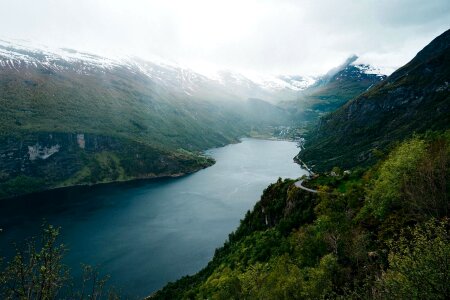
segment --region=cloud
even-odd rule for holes
[[[357,1],[307,0],[303,1],[275,0],[233,0],[221,1],[205,0],[177,1],[111,0],[1,0],[4,11],[0,20],[0,37],[27,39],[52,46],[76,48],[106,55],[121,53],[134,54],[145,58],[155,55],[193,67],[222,68],[273,73],[307,74],[322,73],[344,61],[349,55],[356,53],[362,61],[392,68],[398,67],[410,60],[416,53],[437,35],[449,28],[450,4],[447,0],[377,0]]]

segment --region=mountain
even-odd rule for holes
[[[244,100],[248,98],[254,97],[271,102],[280,102],[285,94],[285,100],[294,99],[297,92],[306,88],[314,82],[314,78],[306,76],[294,75],[280,75],[276,76],[257,74],[246,75],[229,70],[224,70],[204,75],[191,69],[157,57],[148,60],[127,56],[109,58],[65,48],[57,49],[22,41],[18,42],[14,41],[0,40],[0,67],[14,69],[33,66],[55,71],[72,71],[81,74],[87,74],[96,70],[102,72],[116,68],[125,68],[133,73],[149,77],[156,83],[174,91],[182,92],[184,96],[201,98],[214,96],[224,99],[231,97]],[[215,91],[209,95],[208,91]]]
[[[233,92],[241,98],[245,99],[250,98],[256,98],[273,103],[277,103],[281,101],[291,101],[296,99],[299,92],[305,89],[314,83],[315,79],[313,77],[296,75],[281,75],[275,76],[255,74],[243,74],[227,70],[218,72],[211,78],[214,78],[228,90]]]
[[[69,49],[49,49],[0,41],[0,52],[0,163],[2,167],[0,175],[0,198],[47,188],[73,185],[186,174],[212,164],[212,160],[200,154],[201,150],[230,143],[247,134],[256,127],[263,128],[268,126],[287,125],[291,122],[287,112],[261,99],[257,101],[247,100],[247,95],[223,81],[207,77],[188,69],[162,61],[147,61],[136,58],[106,58]],[[276,90],[255,85],[251,88],[267,91],[267,95]],[[263,114],[252,113],[263,109]]]
[[[241,221],[237,229],[230,234],[224,245],[216,250],[211,261],[198,273],[185,276],[167,285],[146,299],[410,299],[413,294],[419,299],[448,299],[450,295],[448,287],[450,248],[449,225],[450,131],[431,137],[416,137],[402,142],[377,164],[364,171],[355,169],[350,172],[337,171],[331,175],[322,174],[313,178],[303,178],[299,181],[288,179],[280,179],[266,188],[260,199]]]
[[[196,274],[183,277],[151,295],[146,299],[410,299],[412,294],[416,299],[449,299],[448,279],[450,275],[449,201],[450,189],[450,119],[448,78],[450,74],[450,30],[438,37],[416,55],[414,59],[372,88],[346,103],[336,111],[322,118],[317,129],[307,135],[306,150],[300,152],[299,157],[306,162],[316,164],[314,170],[329,170],[334,166],[333,171],[295,179],[281,179],[267,187],[253,209],[247,212],[237,229],[230,234],[224,245],[216,250],[211,261]],[[318,81],[318,85],[333,81],[342,70],[334,70]],[[344,171],[338,167],[353,168]]]
[[[428,130],[440,130],[448,128],[450,123],[450,95],[449,91],[450,65],[450,29],[436,38],[422,50],[407,64],[393,73],[388,78],[352,100],[336,111],[322,118],[318,127],[307,136],[306,149],[299,154],[299,158],[311,165],[316,165],[316,170],[326,170],[336,166],[347,168],[360,164],[369,164],[376,159],[375,154],[385,150],[395,141],[400,140],[415,133],[422,133]]]
[[[366,91],[385,79],[387,75],[383,75],[381,70],[369,65],[357,63],[358,56],[353,55],[347,59],[344,63],[337,67],[332,69],[324,75],[315,79],[315,82],[298,92],[296,101],[283,103],[283,107],[291,109],[296,118],[306,121],[314,121],[320,116],[324,114],[335,110],[356,96]]]

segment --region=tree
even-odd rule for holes
[[[105,298],[110,299],[119,299],[120,297],[112,287],[104,294],[104,289],[109,276],[103,277],[99,275],[97,268],[86,265],[83,265],[83,278],[81,287],[77,289],[73,288],[74,284],[70,279],[68,267],[64,265],[62,261],[64,256],[67,251],[65,245],[59,242],[60,229],[53,226],[43,224],[38,243],[34,237],[26,243],[25,250],[20,249],[16,246],[16,255],[8,262],[3,270],[0,269],[0,299],[42,300],[59,299],[83,299],[96,300]]]
[[[389,268],[382,277],[379,283],[381,299],[450,299],[450,248],[448,227],[450,222],[447,218],[442,221],[431,220],[423,225],[417,225],[414,229],[403,231],[399,239],[390,243],[389,264]]]
[[[436,217],[440,217],[447,216],[450,211],[450,203],[449,199],[450,189],[450,148],[446,139],[440,139],[431,143],[428,147],[427,152],[423,159],[419,162],[418,166],[414,173],[405,180],[403,190],[406,202],[410,205],[410,209],[415,213]]]
[[[424,156],[426,149],[426,145],[424,141],[417,138],[414,138],[403,143],[391,152],[387,160],[383,162],[378,172],[378,177],[375,181],[372,189],[369,193],[366,209],[370,210],[374,216],[380,219],[384,219],[388,215],[390,211],[397,209],[402,208],[402,188],[405,181],[417,168],[419,162]]]
[[[62,264],[62,259],[66,249],[63,244],[58,244],[59,229],[50,225],[48,226],[43,226],[40,240],[41,248],[37,248],[35,240],[33,239],[27,243],[25,251],[16,248],[16,254],[8,264],[0,276],[2,283],[0,290],[0,295],[4,299],[55,299],[63,286],[68,283],[69,276],[67,267]]]

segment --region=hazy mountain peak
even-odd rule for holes
[[[314,78],[300,75],[270,75],[247,72],[242,73],[231,70],[223,70],[207,75],[156,56],[149,59],[144,59],[133,56],[102,57],[98,55],[67,48],[53,48],[21,40],[0,40],[0,67],[19,72],[33,68],[53,72],[74,72],[80,75],[88,75],[101,74],[107,72],[115,72],[120,70],[143,75],[161,86],[180,92],[186,96],[195,96],[195,92],[205,94],[205,89],[216,90],[218,94],[235,94],[235,98],[246,99],[250,97],[256,97],[273,102],[284,100],[294,99],[297,92],[306,88],[315,82]]]
[[[422,49],[412,60],[368,91],[354,98],[337,110],[321,119],[316,131],[310,134],[308,147],[300,155],[305,161],[315,164],[320,152],[321,168],[326,169],[338,165],[348,168],[359,164],[373,162],[376,158],[373,154],[373,149],[386,150],[394,142],[410,136],[414,133],[422,133],[428,130],[444,130],[448,128],[450,114],[448,77],[450,66],[450,30],[447,30]]]
[[[111,69],[124,63],[117,59],[108,58],[88,53],[66,48],[50,48],[46,46],[34,44],[28,41],[14,41],[0,40],[0,66],[15,69],[19,68],[38,67],[58,71],[69,68],[68,63],[72,64],[72,68],[77,65],[81,74],[93,68]]]
[[[353,54],[347,58],[343,63],[336,67],[329,70],[324,76],[331,77],[333,76],[344,69],[353,63],[358,59],[358,56],[354,54]]]
[[[57,74],[71,81],[77,76],[88,76],[109,81],[113,78],[139,78],[147,87],[161,95],[170,95],[184,99],[193,99],[213,101],[230,101],[243,100],[254,97],[274,103],[284,100],[291,100],[295,99],[297,92],[309,86],[313,81],[308,78],[300,76],[275,76],[259,74],[245,74],[229,70],[220,71],[213,75],[204,75],[191,69],[157,57],[148,60],[132,56],[103,57],[98,55],[67,48],[52,48],[20,40],[0,40],[0,70],[4,72],[11,72],[27,76],[31,74],[45,74],[49,76]]]
[[[362,72],[366,74],[372,74],[377,75],[381,77],[385,77],[387,75],[384,71],[383,69],[371,65],[365,64],[354,64],[354,66],[360,70]]]

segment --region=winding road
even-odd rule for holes
[[[308,188],[303,186],[302,184],[304,180],[302,179],[297,181],[293,184],[297,187],[306,191],[313,193],[319,193],[319,191]]]
[[[319,191],[308,188],[303,186],[304,179],[297,180],[294,184],[296,187],[312,193],[320,193]],[[295,159],[297,159],[300,164],[303,165],[304,169],[308,170],[309,176],[313,176],[315,175],[311,169],[307,166],[305,162],[298,158],[298,154]]]

